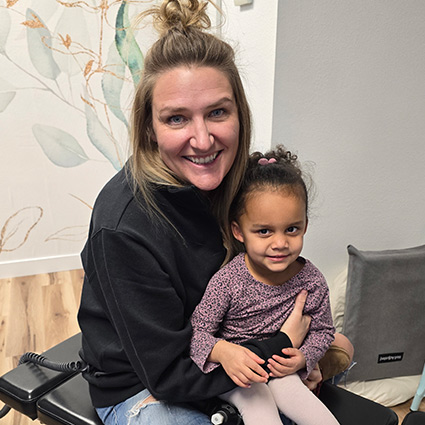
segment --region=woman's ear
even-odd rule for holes
[[[155,133],[153,130],[153,128],[150,132],[150,138],[155,145],[157,145],[157,141]]]
[[[146,131],[147,140],[151,140],[154,144],[157,144],[156,136],[154,131],[152,123],[149,123],[151,124],[147,126]]]
[[[242,232],[239,225],[236,221],[232,221],[231,224],[232,233],[235,239],[242,243],[244,243],[244,240]]]

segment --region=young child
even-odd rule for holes
[[[239,387],[219,397],[234,404],[238,409],[246,425],[282,425],[279,411],[300,425],[334,425],[339,423],[321,402],[302,382],[322,357],[334,339],[334,330],[330,308],[328,287],[322,274],[310,261],[300,256],[303,246],[303,238],[307,228],[308,194],[296,157],[280,146],[275,150],[263,155],[257,152],[251,155],[244,181],[232,205],[230,216],[231,230],[236,241],[242,244],[245,252],[240,252],[213,276],[200,303],[195,310],[192,317],[193,335],[191,345],[191,357],[203,372],[208,373],[220,365],[212,361],[211,353],[215,345],[223,340],[236,344],[252,339],[268,338],[278,332],[293,308],[296,296],[304,289],[308,292],[304,313],[311,316],[310,330],[299,349],[293,348],[282,350],[288,357],[283,369],[275,359],[267,359],[268,382],[248,384],[244,378],[250,370],[249,363],[253,359],[238,358],[237,364],[223,365],[226,372]]]

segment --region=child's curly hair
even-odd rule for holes
[[[285,149],[283,145],[279,145],[273,150],[269,151],[264,154],[260,152],[255,152],[250,155],[244,177],[240,188],[231,205],[229,215],[229,228],[232,221],[237,221],[244,212],[247,198],[257,191],[270,190],[282,190],[300,198],[305,202],[306,212],[308,212],[308,191],[298,159],[296,155]],[[233,240],[228,253],[227,259],[229,260],[239,252],[244,251],[242,246],[238,241]]]

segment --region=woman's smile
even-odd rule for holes
[[[158,78],[153,91],[152,109],[154,137],[162,160],[182,181],[187,182],[204,191],[210,191],[216,189],[221,183],[233,165],[238,148],[239,140],[239,125],[238,110],[232,89],[227,77],[223,72],[209,67],[183,66],[166,71]]]
[[[185,158],[189,160],[191,162],[195,164],[209,165],[209,164],[213,163],[220,153],[221,152],[217,152],[210,155],[201,157],[202,156],[186,156]]]

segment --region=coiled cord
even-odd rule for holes
[[[61,372],[73,372],[80,373],[85,371],[88,369],[88,365],[84,362],[80,361],[63,363],[65,362],[56,362],[52,361],[41,355],[32,352],[28,352],[23,354],[19,360],[18,365],[29,362],[35,364],[45,367],[49,369]],[[11,409],[11,406],[5,405],[0,411],[0,419],[7,415]]]
[[[88,367],[86,363],[81,361],[62,363],[64,362],[56,362],[52,361],[41,355],[31,352],[27,352],[21,356],[18,365],[23,363],[30,362],[35,364],[40,365],[49,369],[61,372],[77,372],[77,373],[86,371]]]

